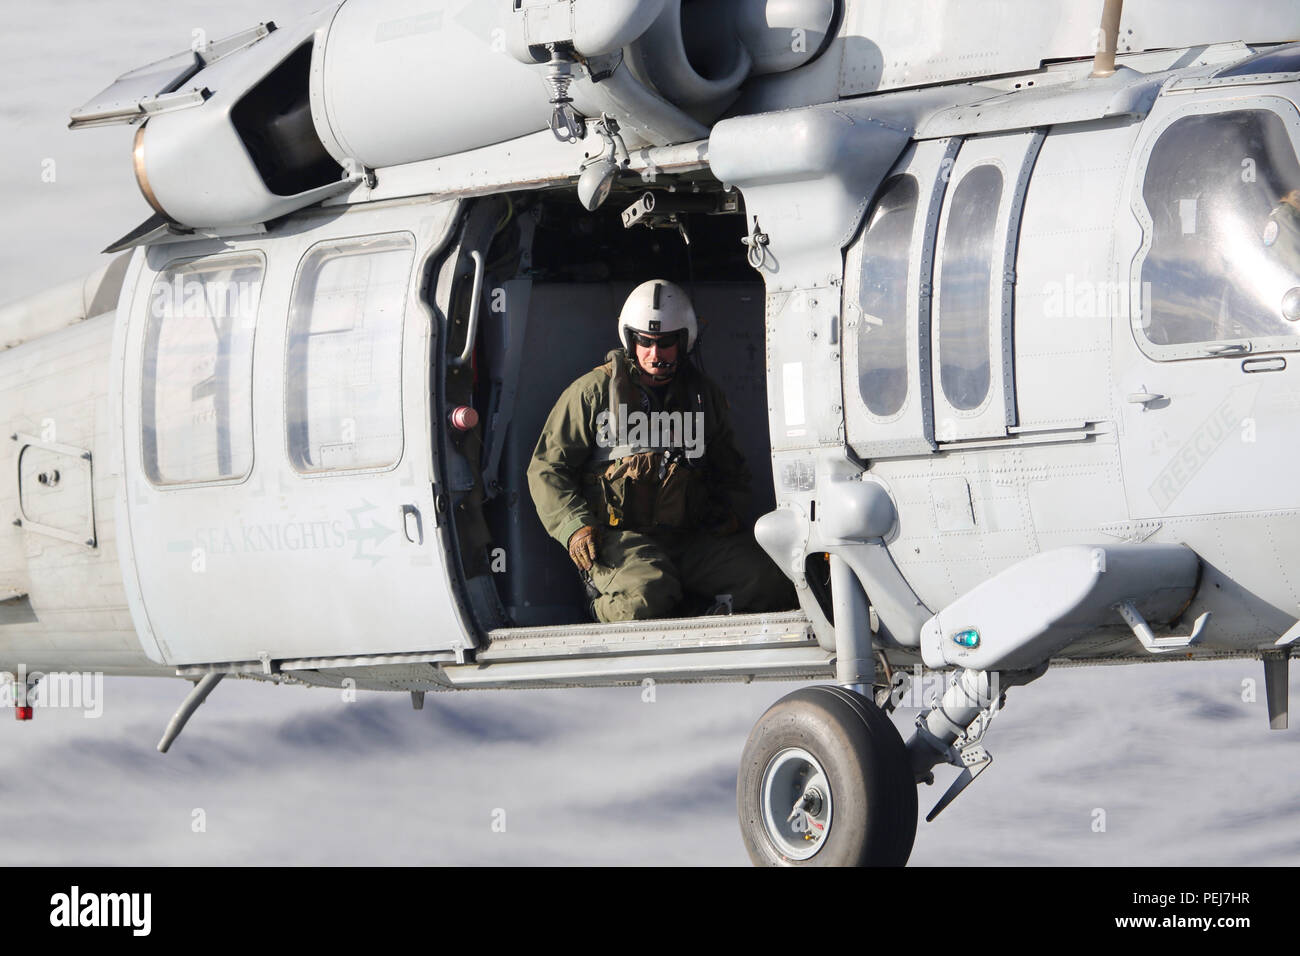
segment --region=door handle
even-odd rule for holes
[[[402,524],[405,535],[408,541],[414,544],[422,545],[423,539],[422,519],[418,507],[408,504],[401,506]]]
[[[1145,392],[1130,393],[1126,399],[1130,403],[1142,405],[1145,409],[1155,402],[1164,400],[1166,396],[1157,393]]]
[[[477,250],[472,250],[469,255],[475,266],[465,343],[461,354],[451,359],[449,363],[454,366],[464,366],[470,363],[477,333],[478,317],[485,274],[485,264],[483,254]]]

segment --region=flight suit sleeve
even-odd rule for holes
[[[597,439],[595,418],[601,395],[600,385],[585,378],[572,383],[562,394],[550,414],[541,433],[527,471],[529,489],[539,517],[548,534],[566,548],[571,535],[585,525],[598,526],[603,523],[597,520],[583,494],[582,473]]]
[[[715,424],[707,451],[710,474],[711,495],[720,504],[728,507],[735,516],[743,521],[748,513],[752,496],[752,475],[738,446],[731,419],[729,403],[720,387],[710,381],[710,394],[714,412]]]

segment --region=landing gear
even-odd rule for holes
[[[756,865],[901,866],[906,862],[914,842],[917,820],[917,793],[906,747],[890,720],[870,701],[842,687],[825,685],[800,689],[777,702],[760,718],[746,742],[738,777],[737,798],[742,836],[751,859]]]

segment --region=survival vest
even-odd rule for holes
[[[711,394],[706,394],[706,383],[687,361],[683,363],[677,377],[668,387],[661,410],[654,408],[649,395],[635,383],[623,352],[615,350],[601,369],[609,378],[608,401],[598,418],[598,442],[591,455],[584,487],[589,506],[610,526],[647,531],[697,528],[707,519],[710,502],[707,461],[707,440],[714,432],[716,417]]]

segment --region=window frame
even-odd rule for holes
[[[868,261],[865,252],[865,243],[874,219],[888,193],[906,180],[910,180],[914,190],[911,221],[907,235],[907,247],[904,251],[903,300],[898,321],[902,324],[904,388],[902,399],[896,410],[888,414],[880,414],[872,409],[866,396],[862,398],[868,416],[874,423],[887,424],[897,421],[905,415],[914,390],[913,380],[916,376],[908,341],[915,316],[911,293],[914,272],[913,255],[918,223],[923,217],[929,190],[913,170],[905,170],[897,174],[892,174],[884,181],[864,219],[862,233],[856,244],[856,274],[858,281],[855,285],[852,315],[856,322],[859,347],[856,351],[853,369],[858,380],[858,390],[862,390],[863,334],[866,330],[865,318],[860,307],[863,281]]]
[[[1260,64],[1271,61],[1280,54],[1284,57],[1295,56],[1300,61],[1300,43],[1295,41],[1263,46],[1243,59],[1222,68],[1213,74],[1214,79],[1237,79],[1242,78],[1261,79],[1265,77],[1273,77],[1300,78],[1300,70],[1291,70],[1279,71],[1275,69],[1264,70],[1258,69]]]
[[[140,473],[152,488],[161,492],[242,484],[251,478],[257,462],[256,423],[256,374],[257,332],[262,322],[262,303],[266,292],[269,269],[267,255],[262,248],[250,247],[223,250],[212,254],[183,256],[168,260],[155,270],[147,292],[140,341],[140,365],[137,383],[139,390],[139,418],[136,439],[139,444]],[[261,271],[259,279],[258,302],[253,318],[248,354],[248,435],[250,455],[247,469],[242,474],[212,479],[155,482],[145,453],[149,445],[143,434],[147,417],[145,410],[146,378],[149,361],[154,293],[161,279],[174,269],[196,263],[220,263],[226,259],[255,258],[259,260]]]
[[[390,231],[334,237],[320,240],[307,247],[299,258],[286,302],[281,374],[280,403],[282,450],[292,475],[305,481],[348,476],[389,473],[400,467],[407,453],[406,408],[403,394],[406,384],[406,325],[410,318],[414,283],[420,274],[419,239],[409,228]],[[325,246],[343,247],[370,243],[401,238],[411,253],[411,263],[407,276],[401,315],[398,321],[397,356],[398,380],[395,387],[400,440],[396,456],[392,462],[381,466],[338,468],[300,469],[291,446],[289,413],[290,357],[292,346],[294,310],[306,266],[318,249]]]
[[[883,180],[865,214],[859,232],[846,252],[843,312],[845,318],[843,382],[847,442],[854,452],[866,459],[930,454],[935,451],[930,358],[931,288],[935,234],[951,171],[961,142],[957,137],[919,141],[911,146]],[[901,409],[890,417],[874,415],[862,395],[859,350],[861,346],[859,301],[864,264],[864,240],[884,187],[907,175],[917,183],[918,197],[908,251],[905,312],[906,332],[907,392]]]
[[[989,408],[997,391],[996,375],[998,366],[994,340],[1003,310],[998,272],[1005,272],[1004,254],[998,239],[1006,234],[1004,222],[1007,196],[1013,184],[1008,181],[1008,172],[1004,163],[998,158],[991,157],[978,160],[964,170],[951,190],[952,197],[948,204],[949,217],[945,221],[939,246],[940,252],[934,275],[934,369],[935,399],[960,418],[977,419]],[[950,213],[965,183],[986,168],[995,169],[999,176],[999,193],[988,233],[989,269],[984,327],[985,350],[988,361],[988,379],[981,402],[967,408],[956,407],[943,383],[943,339],[946,325],[942,309],[943,281],[951,233],[954,227],[969,221],[969,212],[954,221]]]
[[[1146,318],[1141,301],[1134,302],[1134,291],[1143,289],[1143,271],[1155,239],[1154,219],[1147,207],[1144,187],[1154,151],[1166,132],[1177,122],[1190,117],[1256,111],[1271,112],[1281,120],[1290,137],[1300,164],[1300,110],[1290,99],[1274,94],[1258,94],[1246,96],[1215,96],[1182,105],[1165,116],[1147,132],[1137,151],[1132,182],[1131,209],[1140,227],[1141,243],[1132,260],[1126,294],[1129,331],[1136,345],[1144,356],[1156,362],[1237,359],[1247,357],[1300,351],[1300,327],[1292,345],[1278,345],[1276,339],[1243,339],[1162,345],[1151,341],[1146,334]],[[1216,346],[1242,345],[1248,346],[1245,351],[1229,349],[1219,354],[1210,354],[1207,349]],[[1269,343],[1266,347],[1254,348],[1256,342]]]

